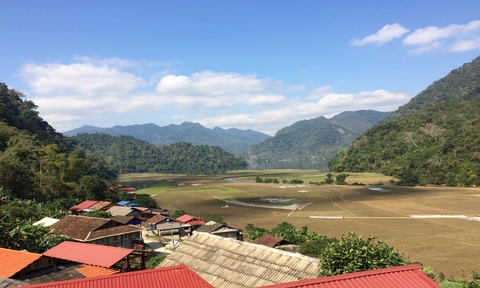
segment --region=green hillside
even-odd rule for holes
[[[108,166],[104,160],[100,159],[76,146],[72,139],[64,137],[39,116],[36,110],[37,106],[31,101],[23,100],[25,96],[14,89],[10,89],[4,83],[0,83],[0,197],[32,199],[40,202],[63,198],[85,198],[90,191],[89,183],[103,183],[106,187],[108,183],[115,180],[117,176],[116,172]]]
[[[224,170],[241,169],[246,168],[247,164],[244,160],[216,146],[200,145],[194,145],[184,142],[179,142],[169,145],[161,146],[157,146],[131,136],[112,136],[107,134],[99,133],[92,134],[82,133],[72,138],[83,148],[93,152],[96,155],[106,159],[109,164],[121,173],[167,173],[192,174],[217,173]]]
[[[337,172],[361,172],[370,171],[381,172],[402,179],[400,184],[410,185],[425,184],[445,184],[451,186],[470,186],[480,184],[480,112],[480,57],[472,62],[450,72],[447,76],[435,82],[408,103],[396,111],[387,119],[369,130],[353,142],[351,146],[338,153],[329,163],[330,170]]]
[[[334,156],[339,150],[345,147],[349,144],[360,134],[389,115],[389,112],[379,112],[370,110],[364,111],[344,112],[330,119],[321,116],[310,120],[305,120],[297,122],[290,126],[279,130],[273,138],[270,138],[261,143],[251,146],[248,151],[248,159],[261,161],[270,160],[305,160],[310,159],[327,160]]]

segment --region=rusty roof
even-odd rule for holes
[[[207,281],[216,287],[223,288],[244,287],[248,288],[257,286],[294,281],[300,279],[308,279],[317,277],[319,266],[319,259],[264,246],[201,232],[193,234],[188,240],[178,247],[161,262],[158,267],[165,267],[174,265],[185,264]]]
[[[114,206],[107,210],[112,216],[122,215],[120,216],[129,216],[138,215],[140,212],[137,210],[131,207],[123,206]]]
[[[120,261],[128,255],[134,250],[123,248],[94,244],[65,241],[43,253],[44,256],[85,264],[94,265],[108,268]]]
[[[210,222],[204,223],[206,224],[196,229],[195,231],[199,232],[203,232],[210,233],[226,225],[222,223],[218,223],[213,221],[208,221]]]
[[[284,240],[280,238],[270,234],[266,234],[261,237],[255,240],[253,243],[263,245],[269,247],[273,247],[277,245],[283,241],[283,242],[287,242],[287,241]],[[288,243],[291,244],[291,243],[288,242]]]
[[[81,241],[86,241],[87,237],[88,237],[90,232],[101,227],[110,221],[109,219],[89,217],[79,216],[67,216],[56,223],[50,226],[53,230],[55,234],[62,234],[70,238]]]
[[[332,276],[299,281],[267,286],[261,286],[267,288],[319,288],[344,287],[361,288],[359,287],[380,288],[386,287],[393,288],[400,288],[407,287],[412,288],[441,287],[420,270],[422,267],[418,264],[413,264],[411,265],[394,267],[346,274]]]
[[[95,204],[87,208],[89,208],[89,209],[97,211],[97,210],[101,210],[108,206],[113,204],[112,202],[106,201],[97,201],[99,202]]]
[[[130,221],[136,218],[133,216],[125,216],[117,215],[113,217],[112,216],[112,220],[123,224],[127,224]]]
[[[115,221],[109,219],[79,216],[67,216],[56,223],[50,226],[53,230],[55,234],[61,234],[75,240],[84,242],[106,237],[109,236],[113,236],[125,234],[141,231],[143,228],[127,225],[123,225]],[[110,226],[110,222],[118,223],[119,225],[115,226],[115,225]]]
[[[119,271],[114,269],[101,267],[89,265],[85,265],[76,269],[79,272],[88,278],[100,276],[112,275],[121,272]]]
[[[144,270],[132,272],[121,273],[105,276],[48,283],[32,285],[27,287],[34,288],[147,288],[163,288],[167,287],[172,288],[212,288],[214,287],[196,274],[185,265],[179,265],[170,267]]]
[[[34,262],[42,257],[42,254],[33,253],[3,248],[0,248],[0,277],[9,278],[28,266]]]

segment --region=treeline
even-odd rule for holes
[[[113,136],[101,133],[91,134],[82,133],[76,136],[72,137],[80,146],[92,152],[99,157],[105,158],[108,163],[122,174],[127,173],[162,173],[185,174],[215,174],[226,170],[243,169],[248,165],[246,161],[228,152],[217,146],[200,145],[196,146],[185,142],[180,142],[164,146],[156,146],[145,141],[129,136]]]
[[[35,104],[31,101],[23,100],[25,96],[17,91],[8,88],[4,83],[0,83],[0,187],[4,196],[9,197],[27,199],[33,199],[42,202],[58,198],[72,198],[85,199],[90,182],[101,182],[105,187],[117,178],[117,172],[109,167],[105,161],[75,145],[73,140],[63,137],[60,133],[56,133],[54,129],[38,115]]]

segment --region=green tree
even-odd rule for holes
[[[332,173],[328,172],[330,173],[327,173],[325,181],[326,184],[333,184],[334,182]]]
[[[183,210],[176,210],[172,213],[171,217],[175,219],[181,216],[186,214],[187,213]]]
[[[398,266],[406,264],[403,257],[397,250],[389,246],[384,242],[372,236],[365,239],[351,232],[347,235],[343,235],[339,241],[332,242],[324,249],[320,258],[320,265],[319,276],[326,276],[356,272],[384,268]]]
[[[205,222],[214,221],[214,222],[226,224],[226,222],[224,222],[223,217],[221,215],[213,213],[214,214],[208,214],[202,217],[202,218]]]
[[[104,180],[97,176],[88,175],[84,176],[80,179],[80,188],[84,195],[85,195],[86,199],[93,200],[101,200],[105,199],[105,191],[107,190],[107,186]]]
[[[108,218],[106,219],[112,218],[112,216],[109,212],[101,210],[96,210],[98,211],[90,211],[84,214],[84,216],[90,217],[101,218]]]
[[[349,174],[341,173],[336,176],[336,181],[334,182],[338,185],[346,185],[347,183],[346,184],[346,179],[348,175]]]

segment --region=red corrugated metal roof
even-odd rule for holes
[[[185,265],[175,266],[130,272],[116,274],[112,275],[64,281],[30,285],[31,288],[148,288],[205,288],[214,288],[211,285],[190,269]]]
[[[93,244],[65,241],[43,253],[44,256],[85,264],[95,265],[108,268],[120,261],[134,250],[123,248]]]
[[[71,208],[72,212],[73,211],[79,212],[90,207],[99,202],[100,201],[91,200],[87,200]]]
[[[355,288],[359,287],[380,288],[386,287],[393,288],[401,288],[408,287],[412,288],[437,287],[441,287],[421,271],[421,265],[417,264],[413,264],[411,265],[394,267],[346,274],[332,276],[312,279],[266,286],[262,287],[269,288],[319,288],[342,287],[348,287]]]
[[[43,256],[41,254],[26,252],[3,248],[0,248],[0,277],[9,278],[11,277],[37,260]]]
[[[204,220],[201,219],[194,216],[189,215],[185,214],[177,218],[176,219],[176,220],[181,222],[190,224],[191,225],[203,225],[205,224]]]
[[[175,219],[181,222],[186,223],[191,220],[196,219],[196,217],[186,214],[185,214]]]

